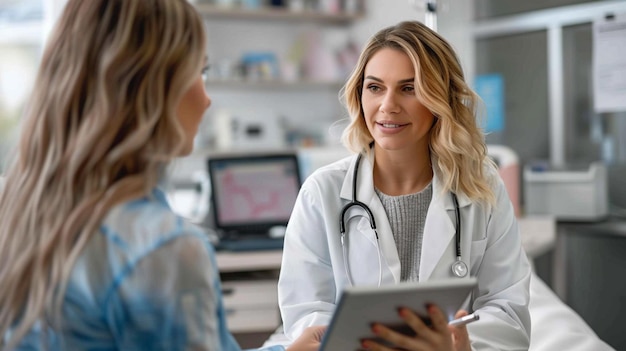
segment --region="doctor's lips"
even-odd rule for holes
[[[390,122],[384,121],[380,121],[382,122],[375,122],[376,124],[385,128],[397,128],[405,126],[409,124],[402,124]]]

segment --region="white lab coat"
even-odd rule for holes
[[[351,200],[355,155],[316,170],[303,184],[286,231],[281,272],[278,287],[279,302],[286,335],[293,340],[308,326],[328,324],[343,289],[348,283],[340,239],[339,219],[342,208]],[[527,350],[529,345],[530,319],[528,308],[531,269],[522,247],[514,211],[503,184],[493,169],[494,189],[497,202],[495,207],[473,203],[463,194],[458,194],[462,226],[461,233],[462,259],[469,264],[470,275],[477,278],[478,284],[465,308],[480,313],[480,321],[468,326],[473,350]],[[350,273],[354,285],[377,285],[381,273],[383,285],[400,282],[400,263],[391,228],[384,209],[373,187],[373,160],[363,156],[358,174],[357,199],[370,207],[375,219],[382,256],[379,260],[376,238],[363,211],[355,209],[346,213],[346,232]],[[433,195],[426,218],[419,271],[420,281],[445,278],[452,278],[451,265],[455,259],[455,208],[450,192],[441,193],[442,185],[435,170],[433,180]]]

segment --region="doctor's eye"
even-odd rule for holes
[[[373,93],[375,93],[381,91],[381,89],[378,85],[372,84],[368,85],[367,85],[366,89]]]

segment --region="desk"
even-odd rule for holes
[[[554,218],[549,216],[526,216],[518,219],[518,225],[522,241],[522,245],[528,256],[531,259],[541,256],[554,248],[556,240],[556,222]]]
[[[553,265],[554,249],[556,241],[556,222],[554,218],[549,216],[526,216],[518,219],[518,225],[522,241],[522,245],[535,271],[548,285],[552,285]]]

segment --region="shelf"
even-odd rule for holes
[[[344,13],[333,14],[310,10],[305,10],[298,12],[283,8],[274,8],[246,9],[239,7],[222,7],[214,5],[197,3],[195,6],[200,14],[206,18],[218,19],[243,20],[266,20],[270,21],[315,22],[337,24],[346,24],[352,21],[363,17],[363,14],[359,13],[352,14]]]
[[[293,81],[275,80],[209,80],[207,83],[207,90],[216,89],[334,89],[339,90],[343,85],[345,81],[326,81],[304,80]]]

